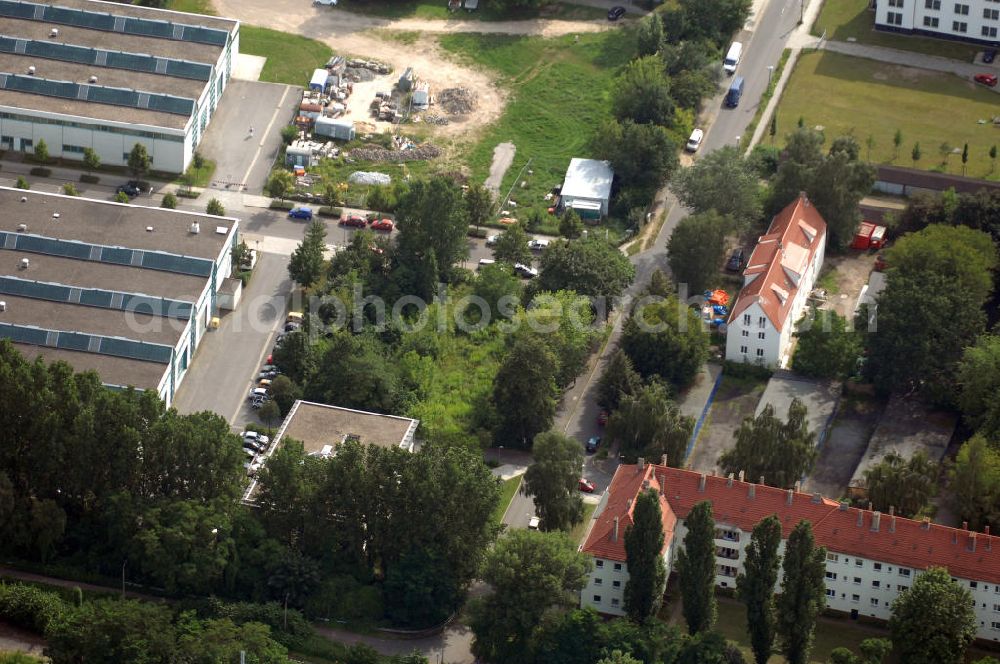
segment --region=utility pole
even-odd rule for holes
[[[804,1],[806,0],[800,0],[800,18],[798,22],[799,25],[802,25],[804,21]]]

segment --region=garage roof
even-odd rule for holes
[[[591,159],[573,158],[567,170],[561,193],[562,197],[585,198],[604,200],[609,200],[614,172],[609,162]]]

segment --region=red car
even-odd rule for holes
[[[988,73],[982,73],[980,74],[976,74],[974,77],[975,82],[985,85],[989,87],[993,87],[997,86],[998,80],[997,75]]]
[[[578,487],[580,491],[584,492],[591,493],[595,491],[595,486],[593,482],[584,478],[580,478],[578,483]]]
[[[354,215],[351,215],[340,219],[339,225],[360,228],[365,228],[367,224],[366,220],[362,217]]]
[[[390,232],[394,229],[394,224],[392,220],[388,219],[383,219],[375,221],[371,224],[371,229],[378,231],[386,231]]]
[[[597,417],[597,424],[602,427],[606,425],[608,420],[609,415],[606,410],[602,410]]]

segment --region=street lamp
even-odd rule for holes
[[[800,0],[800,18],[798,22],[799,25],[802,25],[804,21],[804,1],[806,0]]]
[[[735,138],[735,146],[738,147],[739,147],[741,139],[741,136],[737,135]]]
[[[772,64],[767,67],[768,75],[768,87],[770,86],[772,79],[773,73],[775,68]]]
[[[499,445],[498,447],[497,458],[497,462],[498,466],[503,464],[502,463],[502,451],[504,447],[503,445]]]

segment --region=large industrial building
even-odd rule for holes
[[[31,153],[40,140],[44,140],[51,156],[82,160],[84,148],[92,148],[106,165],[124,165],[136,142],[145,145],[155,171],[180,172],[186,169],[224,92],[239,45],[239,23],[233,20],[92,0],[56,0],[50,4],[20,0],[0,0],[0,149]]]
[[[0,338],[9,338],[26,358],[41,356],[47,361],[64,360],[79,371],[95,370],[105,385],[153,390],[169,405],[220,305],[232,306],[239,293],[238,282],[230,278],[232,249],[238,240],[238,223],[236,219],[0,187],[0,304]]]

